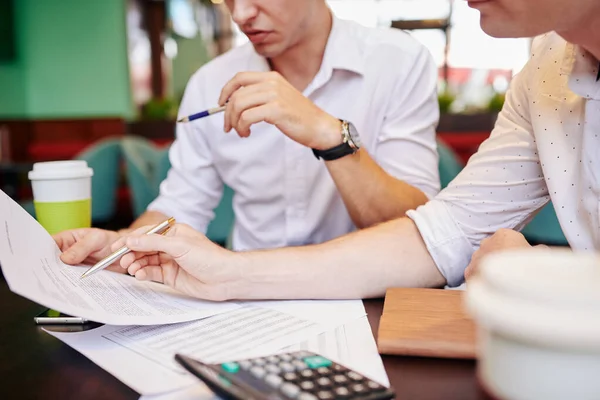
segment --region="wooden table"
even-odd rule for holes
[[[33,323],[33,317],[44,308],[11,292],[0,273],[0,314],[2,318],[0,329],[0,399],[43,399],[137,399],[139,395],[111,375],[65,344],[45,333]],[[486,398],[477,385],[475,377],[475,363],[468,361],[383,356],[383,361],[390,380],[397,393],[397,399],[465,400]],[[383,305],[383,300],[369,300],[365,304],[372,329],[376,332]]]

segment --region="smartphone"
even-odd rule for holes
[[[90,321],[80,317],[75,317],[61,313],[58,311],[48,309],[38,314],[34,319],[35,323],[39,325],[50,324],[84,324]]]

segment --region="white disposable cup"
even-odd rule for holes
[[[483,386],[494,396],[500,399],[521,400],[560,400],[564,399],[595,400],[600,399],[600,315],[600,257],[590,253],[575,253],[565,250],[529,250],[493,254],[483,259],[479,275],[467,283],[466,306],[479,327],[478,359],[478,376]]]
[[[28,172],[32,187],[37,220],[51,233],[55,233],[68,229],[87,227],[91,226],[91,178],[93,174],[93,169],[89,168],[86,161],[78,160],[71,161],[59,161],[35,163],[32,171]]]

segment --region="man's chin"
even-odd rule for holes
[[[523,27],[511,21],[505,21],[489,18],[483,15],[481,15],[480,24],[483,31],[490,36],[497,38],[519,38],[534,37],[546,33],[545,31],[539,31],[535,29],[532,29],[532,26]]]
[[[253,44],[253,46],[256,52],[263,57],[268,58],[274,58],[282,54],[283,52],[279,47],[279,46],[272,44],[268,45],[260,44]]]

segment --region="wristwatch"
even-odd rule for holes
[[[342,136],[342,143],[329,149],[323,150],[312,149],[313,153],[317,159],[322,159],[326,161],[332,161],[357,152],[361,146],[360,138],[356,129],[352,123],[344,120],[340,120],[342,124],[341,134]]]

